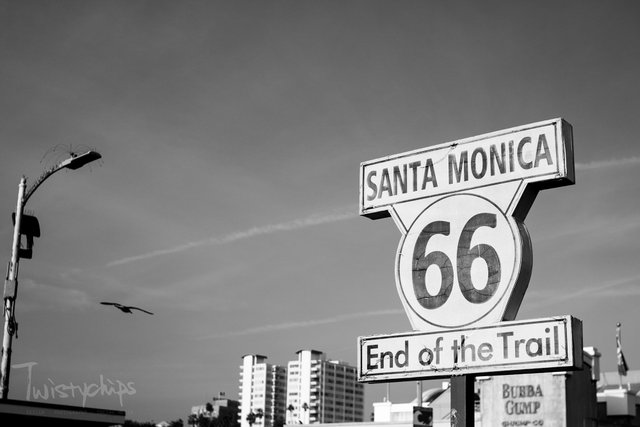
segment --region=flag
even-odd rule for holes
[[[617,363],[618,373],[622,376],[626,376],[629,369],[623,354],[621,340],[621,323],[617,323],[616,338]]]

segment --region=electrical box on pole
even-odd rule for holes
[[[32,250],[35,237],[40,237],[40,227],[38,219],[34,216],[23,214],[20,226],[20,235],[26,237],[26,246],[24,249],[20,243],[20,245],[18,257],[24,259],[32,259]],[[12,215],[13,224],[15,225],[15,212]]]

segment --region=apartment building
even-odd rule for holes
[[[323,352],[315,350],[299,350],[297,354],[297,359],[289,362],[287,368],[288,373],[287,384],[287,424],[304,424],[327,423],[360,422],[364,420],[364,385],[356,381],[356,368],[342,362],[334,360],[328,360]]]
[[[356,381],[356,368],[342,362],[328,359],[323,352],[315,350],[299,350],[296,359],[288,362],[287,367],[266,363],[267,356],[255,355],[245,355],[242,359],[240,386],[240,411],[239,420],[241,427],[278,427],[284,424],[299,424],[361,422],[364,418],[364,386]],[[253,425],[246,418],[251,414]]]
[[[282,366],[266,363],[267,357],[260,355],[245,355],[242,359],[242,363],[240,375],[240,405],[239,422],[241,427],[272,427],[283,423],[285,419],[286,381],[286,369]],[[255,417],[251,426],[247,418],[252,413]]]

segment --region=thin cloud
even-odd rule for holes
[[[583,236],[598,235],[601,240],[606,233],[606,238],[613,239],[619,235],[633,231],[640,227],[640,215],[634,215],[625,217],[613,218],[600,218],[592,220],[588,223],[579,223],[572,227],[573,224],[558,231],[554,230],[553,234],[542,235],[534,240],[537,242],[544,242],[557,240],[575,236]],[[611,226],[615,223],[615,227]]]
[[[201,337],[200,339],[214,339],[250,335],[262,333],[275,332],[315,326],[343,322],[342,321],[385,315],[395,315],[404,313],[404,310],[394,309],[383,310],[355,313],[340,315],[322,319],[300,321],[298,322],[288,322],[277,324],[265,325],[238,331],[222,332]]]
[[[107,264],[108,267],[116,266],[149,259],[160,256],[174,254],[186,251],[197,247],[206,246],[218,246],[259,236],[281,232],[297,230],[313,226],[336,222],[351,219],[358,215],[350,209],[347,213],[346,208],[335,212],[320,214],[316,214],[286,222],[255,227],[245,230],[235,232],[222,236],[203,239],[185,243],[177,246],[145,253],[112,261]]]
[[[115,260],[108,263],[107,267],[117,266],[154,258],[160,256],[180,253],[200,246],[218,246],[263,235],[273,234],[278,232],[291,231],[317,225],[341,221],[353,218],[358,215],[351,210],[342,209],[341,211],[322,214],[316,214],[306,217],[286,222],[254,227],[249,229],[235,232],[222,236],[208,238],[189,242],[175,246]],[[591,170],[619,166],[633,165],[640,164],[640,157],[634,156],[629,158],[619,159],[613,159],[575,164],[576,170]]]
[[[640,164],[640,157],[632,156],[632,157],[620,159],[612,159],[606,160],[596,161],[585,163],[576,163],[575,166],[577,170],[587,170],[600,169],[604,168]]]
[[[23,279],[21,282],[22,291],[30,295],[30,298],[22,300],[20,309],[31,312],[37,312],[45,309],[59,311],[66,311],[70,309],[82,309],[90,307],[94,304],[88,293],[81,289],[71,288],[60,286],[54,283],[43,283],[37,282],[31,279]]]
[[[549,291],[548,293],[536,292],[531,293],[542,300],[533,304],[528,308],[535,308],[542,305],[547,306],[551,304],[557,304],[569,300],[574,300],[580,298],[601,298],[605,296],[613,298],[623,296],[636,296],[640,295],[640,290],[636,285],[640,279],[640,275],[636,275],[630,277],[620,278],[604,284],[578,290],[562,295],[558,295],[556,291]],[[552,300],[549,299],[550,296],[554,296]],[[634,286],[631,289],[627,286]]]

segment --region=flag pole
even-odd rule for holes
[[[626,376],[629,368],[627,364],[622,350],[621,335],[621,324],[619,321],[616,326],[616,348],[617,362],[617,366],[619,381],[619,388],[623,390],[622,381],[622,376]]]

